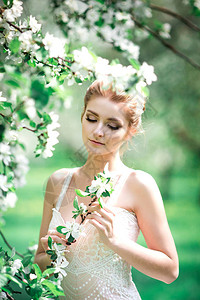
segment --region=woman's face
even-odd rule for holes
[[[125,114],[124,110],[126,103],[115,103],[111,101],[107,98],[98,96],[90,99],[85,112],[82,119],[82,133],[83,141],[88,151],[93,153],[98,154],[104,155],[118,150],[125,140],[128,130],[128,121]]]

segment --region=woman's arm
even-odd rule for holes
[[[35,255],[34,262],[38,264],[43,273],[47,266],[51,264],[51,260],[49,255],[45,253],[48,248],[48,236],[50,235],[54,241],[64,244],[60,234],[55,231],[48,232],[49,225],[52,217],[52,208],[56,206],[55,205],[56,203],[62,187],[64,177],[63,174],[66,176],[66,168],[65,170],[64,168],[65,172],[63,173],[62,169],[55,172],[49,177],[46,188],[43,206],[43,213],[41,225],[40,230],[38,248]]]
[[[128,240],[118,236],[113,227],[114,215],[108,211],[113,209],[105,205],[103,209],[97,209],[100,216],[94,213],[93,213],[86,218],[92,219],[90,221],[99,231],[100,235],[105,243],[131,265],[138,270],[149,276],[162,281],[166,283],[170,283],[178,277],[178,258],[175,246],[168,224],[167,220],[161,195],[155,180],[147,173],[140,171],[136,171],[136,173],[132,173],[128,179],[133,196],[133,206],[136,213],[139,225],[145,239],[148,248],[142,246],[131,240]],[[93,207],[91,210],[95,210]]]

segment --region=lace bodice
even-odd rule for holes
[[[137,300],[141,299],[135,285],[132,280],[131,270],[131,266],[116,253],[99,240],[99,235],[97,229],[86,220],[83,224],[84,229],[83,230],[84,234],[79,237],[76,242],[70,245],[69,249],[70,251],[66,253],[66,257],[69,263],[65,270],[67,272],[67,276],[62,279],[62,286],[66,296],[58,299],[77,299],[81,300],[86,299],[116,299],[114,300],[122,299]],[[114,220],[117,231],[120,235],[136,241],[140,230],[138,224],[137,219],[135,214],[123,208],[113,206],[113,209],[117,212]],[[63,199],[68,187],[73,174],[76,168],[70,170],[70,172],[64,182],[62,190],[56,206],[53,210],[53,215],[49,226],[49,230],[65,223],[59,210]],[[129,172],[128,171],[121,176],[119,182],[115,185],[115,189],[106,203],[111,203],[112,199],[117,196],[128,176]]]

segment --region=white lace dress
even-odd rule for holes
[[[108,300],[113,299],[117,300],[122,299],[137,300],[141,299],[139,294],[132,280],[131,270],[131,266],[116,253],[99,240],[99,235],[96,228],[86,220],[83,224],[84,228],[84,235],[79,236],[76,242],[71,244],[69,248],[70,251],[66,253],[66,257],[69,262],[68,266],[65,269],[67,273],[67,277],[64,277],[61,284],[65,294],[65,297],[59,297],[59,299],[71,299],[75,300],[94,299],[104,299]],[[116,225],[118,228],[118,232],[129,239],[135,240],[136,242],[140,231],[137,220],[136,215],[128,210],[118,207],[112,207],[117,211],[115,219]],[[63,199],[68,187],[73,174],[73,172],[78,168],[70,169],[70,172],[65,180],[55,209],[53,209],[53,215],[49,226],[49,230],[54,228],[59,225],[62,225],[64,221],[59,211]],[[129,172],[125,172],[120,178],[118,182],[115,186],[115,189],[108,201],[110,203],[114,196],[118,194],[129,174]]]

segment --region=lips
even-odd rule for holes
[[[99,145],[104,145],[104,143],[98,142],[94,140],[92,140],[88,139],[93,143]]]

